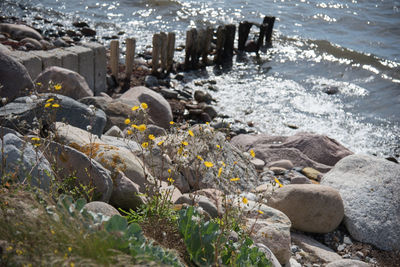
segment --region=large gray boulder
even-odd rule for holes
[[[12,38],[17,40],[21,40],[25,38],[32,38],[41,41],[43,38],[40,33],[35,30],[32,28],[25,25],[19,24],[0,23],[0,32],[4,32],[9,34]]]
[[[94,188],[94,200],[97,200],[105,202],[109,202],[113,188],[113,182],[110,175],[110,172],[95,160],[90,158],[83,153],[71,147],[54,142],[50,142],[44,150],[46,157],[56,168],[58,177],[64,180],[65,179],[72,176],[76,177],[76,184],[87,186]]]
[[[41,120],[44,127],[48,127],[52,122],[57,121],[64,122],[76,127],[87,130],[87,126],[91,126],[91,133],[99,136],[102,134],[106,121],[105,113],[101,110],[97,110],[93,111],[83,104],[78,102],[73,99],[66,96],[55,94],[43,94],[33,101],[31,97],[21,97],[16,99],[12,102],[0,108],[0,118],[4,121],[3,125],[10,128],[17,129],[22,132],[30,132],[34,124]],[[47,102],[50,98],[54,99],[49,107],[45,108]],[[58,103],[60,107],[52,107],[53,103]]]
[[[16,98],[34,87],[32,80],[26,68],[20,63],[13,58],[6,54],[0,51],[0,97],[2,98],[6,97],[9,103]]]
[[[141,86],[131,88],[123,94],[119,98],[125,103],[131,106],[139,105],[139,104],[145,102],[148,106],[148,113],[150,118],[154,123],[156,125],[168,129],[170,126],[169,122],[173,120],[172,112],[171,108],[169,104],[163,96],[146,87]]]
[[[84,77],[78,73],[67,69],[55,66],[53,66],[46,69],[36,78],[35,83],[41,85],[37,87],[38,92],[42,92],[46,93],[51,92],[51,88],[49,88],[49,83],[59,84],[63,87],[56,93],[66,96],[70,97],[76,100],[89,96],[93,96],[93,93],[89,87]]]
[[[0,154],[0,159],[2,163],[5,160],[4,176],[2,178],[1,183],[5,183],[8,178],[16,182],[25,183],[41,188],[47,191],[50,189],[51,181],[53,178],[53,174],[50,163],[29,143],[24,141],[12,133],[8,133],[2,137],[3,141],[0,144],[0,149],[4,152]]]
[[[142,195],[139,190],[139,186],[132,181],[126,177],[124,173],[120,172],[116,177],[115,175],[112,195],[109,203],[115,207],[127,210],[131,209],[135,210],[141,206],[145,201],[144,197],[140,196]]]
[[[338,189],[343,199],[345,213],[344,222],[349,232],[353,238],[359,241],[372,244],[381,249],[386,250],[400,250],[400,165],[387,160],[367,155],[351,155],[339,161],[332,170],[323,176],[321,184],[331,186]]]
[[[290,231],[291,223],[288,217],[281,212],[266,205],[250,201],[245,205],[239,201],[241,207],[246,217],[246,228],[250,230],[251,228],[253,235],[253,240],[257,243],[261,243],[268,247],[273,253],[281,264],[283,265],[288,263],[291,256],[290,246],[291,242]],[[233,201],[234,204],[239,202]]]
[[[300,151],[313,161],[330,166],[334,166],[339,160],[353,153],[335,140],[325,135],[314,134],[312,133],[301,132],[287,138],[282,144],[276,144],[271,146],[274,148],[278,148],[282,147],[287,148],[294,148]]]
[[[296,148],[273,148],[269,145],[259,145],[253,148],[255,153],[256,157],[262,160],[267,163],[267,165],[271,162],[282,160],[290,160],[294,166],[299,167],[311,167],[320,171],[325,172],[329,171],[332,167],[317,162],[311,159],[304,154]]]
[[[323,135],[301,132],[289,137],[283,136],[272,136],[265,134],[253,135],[255,134],[245,134],[234,137],[231,142],[244,151],[254,149],[257,157],[263,160],[268,164],[272,161],[283,160],[291,160],[295,166],[302,167],[311,167],[325,173],[330,170],[331,166],[335,166],[336,162],[345,157],[353,153],[335,140]]]
[[[140,124],[144,122],[143,116],[139,112],[135,112],[135,113],[131,111],[132,106],[118,99],[110,99],[105,97],[97,96],[92,97],[84,97],[78,101],[86,105],[94,105],[95,107],[104,111],[107,117],[107,123],[106,121],[105,131],[109,130],[111,127],[116,126],[122,130],[126,128],[125,120],[128,118],[131,118],[132,123]]]
[[[342,220],[344,215],[344,210],[342,198],[337,190],[331,187],[311,184],[294,184],[292,185],[287,185],[274,191],[270,199],[267,200],[268,205],[281,211],[288,216],[292,223],[292,227],[300,231],[316,233],[327,233],[335,230]]]
[[[160,137],[155,140],[155,144],[161,141],[165,141],[160,149],[156,144],[153,149],[154,153],[148,153],[144,155],[145,161],[150,170],[154,170],[162,179],[167,179],[168,175],[165,171],[170,168],[169,161],[171,159],[177,169],[173,173],[173,177],[179,190],[183,193],[192,192],[200,189],[213,188],[229,193],[236,190],[250,191],[257,187],[259,181],[257,172],[247,156],[237,148],[225,141],[225,136],[219,132],[213,132],[207,126],[203,127],[196,126],[191,128],[193,136],[189,135],[188,131],[181,131],[164,137]],[[206,167],[205,162],[213,164]]]

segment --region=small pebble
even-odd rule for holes
[[[343,251],[346,247],[346,245],[344,244],[342,244],[337,247],[337,251]]]
[[[343,238],[343,242],[348,245],[352,245],[353,244],[351,240],[348,236],[346,236]]]

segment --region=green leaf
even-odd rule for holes
[[[125,231],[127,228],[127,224],[128,226],[126,219],[118,215],[114,215],[110,220],[106,222],[105,227],[106,231],[108,232],[121,231]]]

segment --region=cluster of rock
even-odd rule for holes
[[[104,203],[108,203],[117,208],[134,209],[147,201],[142,195],[148,193],[149,186],[157,184],[157,190],[171,194],[171,199],[176,205],[187,204],[200,206],[207,217],[218,217],[227,208],[226,202],[241,209],[246,215],[247,227],[252,233],[257,246],[264,250],[275,266],[299,266],[312,263],[328,266],[368,266],[359,260],[371,260],[365,255],[344,260],[338,253],[348,240],[339,240],[334,251],[303,233],[327,234],[336,230],[343,221],[352,240],[369,243],[382,250],[400,250],[400,201],[398,192],[400,188],[400,166],[393,162],[366,155],[355,155],[336,141],[324,135],[301,133],[291,136],[279,136],[242,134],[226,142],[226,136],[207,125],[198,125],[186,130],[174,128],[171,134],[167,132],[177,114],[195,122],[209,122],[217,115],[209,104],[213,98],[200,90],[195,92],[193,101],[190,93],[161,86],[157,78],[149,76],[145,80],[147,87],[136,85],[114,99],[105,94],[95,96],[83,77],[73,71],[54,66],[43,71],[34,82],[23,65],[0,51],[0,69],[1,97],[6,97],[0,109],[2,148],[1,160],[5,159],[4,173],[48,191],[54,179],[75,176],[80,184],[93,186],[95,199],[99,201],[88,205],[93,211],[113,215],[116,211]],[[146,131],[138,133],[137,140],[130,139],[126,127],[127,117],[137,124],[146,123]],[[148,104],[147,117],[130,109],[142,103]],[[61,90],[48,90],[49,80],[63,80]],[[178,113],[171,107],[181,102],[186,113]],[[46,142],[38,141],[37,135],[48,137]],[[140,139],[152,144],[144,149]],[[204,161],[212,162],[212,166],[204,166]],[[147,140],[149,134],[154,135],[155,139]],[[173,169],[179,160],[180,168]],[[25,88],[34,89],[28,93]]]

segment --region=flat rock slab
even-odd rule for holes
[[[345,215],[344,222],[349,232],[353,238],[359,241],[372,244],[383,250],[400,250],[400,165],[387,160],[367,155],[351,155],[338,162],[332,170],[323,176],[321,184],[331,186],[339,190],[344,202]]]
[[[34,120],[44,120],[45,124],[50,125],[52,121],[65,122],[76,127],[86,130],[89,124],[92,128],[91,132],[96,135],[101,136],[106,123],[106,114],[101,110],[97,110],[93,113],[87,108],[89,107],[66,96],[55,94],[45,94],[34,101],[29,97],[20,97],[0,109],[0,118],[4,120],[3,124],[4,126],[24,132],[29,132],[32,128]],[[49,107],[45,108],[46,101],[51,98],[55,99],[51,103],[56,103],[60,104],[58,108]]]
[[[342,257],[331,249],[323,244],[305,235],[291,232],[291,237],[293,243],[294,243],[302,249],[307,252],[315,256],[320,259],[324,262],[327,263],[337,261],[342,259]]]

